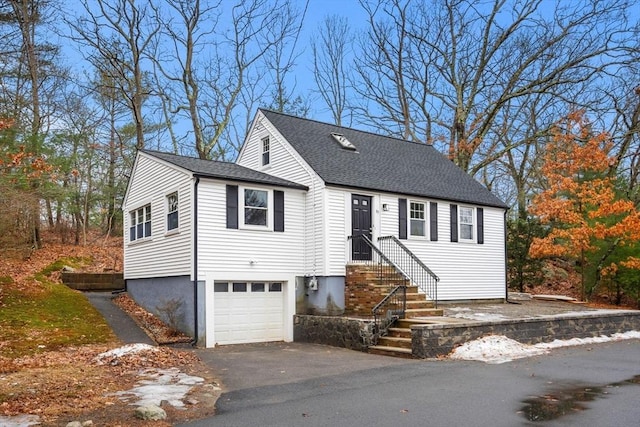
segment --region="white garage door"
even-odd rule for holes
[[[216,344],[234,344],[258,342],[280,341],[284,340],[284,300],[283,283],[279,282],[214,282],[214,318],[215,340]]]

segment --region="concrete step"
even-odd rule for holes
[[[427,308],[419,308],[417,309],[407,309],[405,313],[406,318],[427,317],[439,316],[443,316],[443,309]]]
[[[388,336],[393,337],[411,338],[411,328],[391,327],[387,329],[388,333]]]
[[[411,349],[397,347],[381,346],[369,346],[368,353],[388,356],[406,358],[413,358]]]
[[[445,319],[444,317],[436,316],[432,316],[430,317],[425,317],[411,318],[399,319],[394,325],[395,328],[406,329],[410,329],[412,325],[423,324],[445,323],[436,321],[436,319]]]
[[[430,301],[424,300],[426,299],[418,300],[411,300],[407,299],[406,303],[406,308],[409,309],[433,309],[434,307],[434,303]]]
[[[412,347],[412,342],[411,338],[387,336],[383,336],[378,338],[378,346],[411,349]]]

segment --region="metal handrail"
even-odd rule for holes
[[[390,289],[386,296],[372,309],[372,313],[374,320],[372,342],[375,346],[379,337],[386,335],[388,328],[399,318],[404,318],[406,311],[406,289],[407,283],[410,283],[410,278],[365,235],[359,235],[355,236],[348,236],[347,240],[351,243],[349,260],[353,262],[353,245],[360,242],[368,246],[372,251],[370,260],[365,260],[359,259],[355,261],[372,264],[377,268],[378,280],[381,284],[386,280],[397,284],[392,289],[389,285]],[[381,312],[386,309],[386,315],[381,317]],[[396,277],[389,277],[387,273],[393,273]],[[398,280],[403,283],[397,285]]]
[[[397,247],[401,249],[401,255],[391,251],[391,246],[387,251],[383,250],[388,259],[394,258],[392,262],[398,269],[404,273],[412,283],[414,283],[434,302],[434,306],[437,307],[437,286],[440,278],[430,269],[410,250],[395,236],[391,235],[389,236],[383,236],[378,238],[378,242],[384,244],[387,242],[395,243]],[[407,257],[410,262],[405,263],[398,258]]]
[[[401,318],[404,318],[406,310],[406,284],[395,286],[393,290],[386,295],[372,310],[374,317],[374,322],[375,328],[373,332],[373,344],[376,345],[379,337],[386,335],[389,327],[397,320]],[[386,308],[386,315],[382,318],[381,313]],[[388,307],[395,307],[395,310],[387,308]],[[401,291],[402,295],[396,295]]]

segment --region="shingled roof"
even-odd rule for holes
[[[307,190],[306,186],[283,179],[244,167],[234,163],[208,160],[183,156],[152,150],[143,149],[142,152],[187,170],[200,177],[224,179],[249,183],[264,184],[281,187],[292,188]]]
[[[272,111],[261,109],[266,118],[275,126],[280,133],[328,185],[333,185],[393,193],[504,208],[509,207],[487,189],[430,145],[415,143],[395,138],[378,135],[372,133],[296,117]],[[341,134],[354,146],[355,150],[341,146],[332,133]]]

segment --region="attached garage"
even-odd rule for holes
[[[278,282],[255,281],[251,282],[239,281],[215,281],[213,294],[214,306],[214,313],[213,317],[215,342],[216,345],[282,341],[286,339],[285,317],[285,287],[286,283]]]

